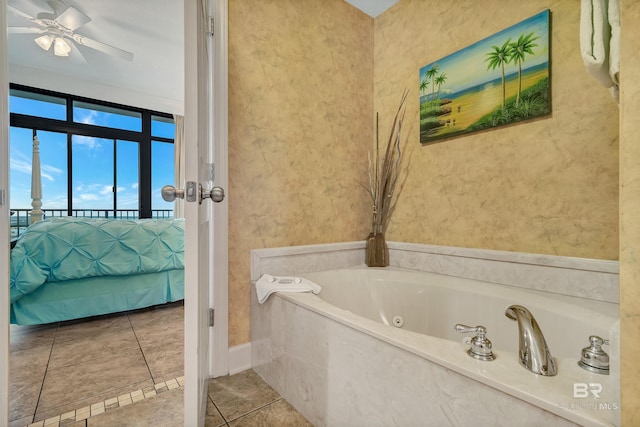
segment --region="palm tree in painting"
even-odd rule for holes
[[[440,96],[441,86],[446,82],[447,78],[446,74],[445,73],[441,73],[436,79],[435,77],[435,84],[437,85],[438,89],[437,95],[436,99],[440,100]]]
[[[494,70],[499,66],[501,67],[502,83],[502,112],[505,108],[506,94],[505,65],[505,64],[509,63],[512,58],[511,53],[512,49],[510,45],[512,39],[508,39],[502,46],[492,46],[493,51],[487,54],[485,62],[489,62],[488,69]]]
[[[432,102],[436,103],[435,102],[434,93],[435,95],[435,78],[438,73],[439,69],[439,65],[435,64],[425,73],[425,77],[431,80],[432,94]]]
[[[423,96],[426,91],[428,87],[428,80],[425,74],[425,77],[421,80],[419,88],[422,97]]]
[[[518,64],[518,88],[516,102],[516,106],[519,106],[519,104],[522,86],[522,63],[524,61],[527,54],[533,55],[533,48],[537,46],[534,41],[541,37],[535,36],[533,32],[524,37],[524,33],[522,33],[517,41],[510,44],[510,56],[512,60]]]

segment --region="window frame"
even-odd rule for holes
[[[10,126],[14,127],[62,133],[67,134],[67,216],[73,216],[72,183],[73,160],[72,155],[72,136],[77,135],[107,139],[131,141],[139,143],[139,191],[138,212],[139,218],[152,218],[152,192],[151,181],[152,141],[174,143],[174,138],[161,137],[152,135],[152,117],[159,117],[174,120],[171,114],[124,105],[63,93],[11,83],[9,89],[66,99],[66,120],[53,119],[10,112]],[[142,131],[133,131],[75,122],[73,112],[74,102],[78,102],[122,110],[129,111],[135,114],[141,114],[142,122]],[[117,163],[114,167],[114,174],[117,174]]]

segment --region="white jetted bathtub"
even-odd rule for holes
[[[612,352],[616,339],[618,304],[550,293],[437,274],[395,268],[375,269],[360,266],[300,275],[322,286],[321,294],[301,293],[275,293],[262,305],[257,304],[254,289],[252,299],[252,349],[254,369],[316,426],[515,426],[616,425],[619,417],[617,351]],[[518,362],[518,324],[505,316],[505,309],[512,304],[523,305],[536,317],[559,372],[553,377],[538,376],[526,370]],[[578,367],[582,348],[588,346],[591,334],[612,340],[611,348],[603,347],[611,357],[611,375],[598,375]],[[464,339],[475,334],[460,334],[453,329],[457,323],[485,326],[496,357],[495,361],[481,361],[469,357]]]

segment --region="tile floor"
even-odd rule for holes
[[[137,311],[41,326],[11,326],[10,419],[9,427],[22,427],[32,424],[40,426],[181,426],[183,422],[183,304],[180,302]],[[209,386],[209,404],[207,410],[207,426],[304,426],[310,424],[286,402],[253,371],[249,370],[235,375],[211,380]]]

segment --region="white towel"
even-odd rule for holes
[[[256,289],[258,300],[260,304],[264,303],[273,292],[312,292],[317,295],[321,290],[320,286],[310,280],[298,277],[274,276],[264,274],[256,283]]]
[[[619,95],[618,90],[619,86],[620,56],[620,0],[609,0],[608,11],[608,20],[611,30],[609,61],[609,75],[614,85],[611,89],[612,94],[618,103],[619,101]]]
[[[581,0],[580,37],[581,54],[585,65],[589,73],[595,77],[604,87],[609,88],[614,84],[611,78],[609,70],[609,54],[611,33],[611,29],[607,15],[608,13],[607,0]]]

